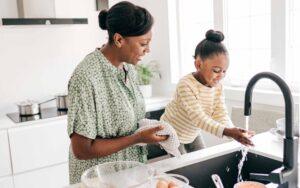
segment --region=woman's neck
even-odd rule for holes
[[[119,54],[118,49],[108,43],[107,43],[101,47],[100,50],[102,53],[109,61],[112,65],[118,68],[123,68],[123,62],[120,61],[119,59],[120,59],[118,55]]]

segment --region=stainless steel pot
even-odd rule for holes
[[[41,114],[37,114],[33,115],[25,116],[23,115],[18,118],[20,118],[20,122],[24,122],[29,121],[42,119],[40,118],[42,117]]]
[[[67,110],[68,108],[68,96],[65,94],[60,94],[55,96],[56,100],[57,109],[60,110]]]
[[[32,100],[28,100],[17,103],[18,108],[19,112],[20,115],[23,116],[30,116],[38,114],[40,114],[41,110],[41,104],[43,104],[51,101],[55,99],[56,98],[45,101],[39,103],[39,102]]]
[[[30,100],[25,100],[27,101],[23,101],[19,103],[17,103],[18,108],[19,112],[20,115],[23,116],[29,116],[37,114],[39,114],[41,109],[40,108],[40,104],[38,102]]]
[[[66,111],[68,108],[68,96],[65,94],[59,94],[55,96],[55,98],[50,99],[46,101],[40,102],[39,102],[32,100],[28,100],[17,103],[18,108],[20,116],[30,116],[34,115],[42,113],[41,112],[41,104],[43,104],[49,102],[53,100],[56,100],[56,105],[58,110],[61,110]]]

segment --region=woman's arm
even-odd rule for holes
[[[160,136],[156,135],[156,132],[163,129],[163,126],[153,128],[149,129],[133,134],[133,135],[116,138],[108,139],[96,138],[94,140],[75,133],[71,134],[71,144],[73,152],[76,158],[81,160],[85,160],[102,157],[110,155],[137,143],[154,143],[166,140],[168,136]]]

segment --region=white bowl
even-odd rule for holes
[[[134,161],[117,161],[115,162],[110,162],[97,165],[92,167],[84,172],[81,177],[81,180],[85,187],[90,188],[117,188],[121,187],[126,188],[139,188],[150,187],[147,185],[151,185],[151,180],[154,175],[154,169],[142,163]]]
[[[175,183],[176,187],[177,188],[188,188],[189,186],[189,180],[184,176],[177,174],[160,174],[155,176],[154,177],[152,182],[152,186],[153,188],[156,187],[158,188],[159,187],[158,185],[159,181],[164,181],[168,183],[172,182]]]
[[[281,118],[276,120],[276,124],[277,130],[281,131],[281,132],[285,133],[285,118]],[[295,132],[296,136],[299,136],[299,122],[295,122],[294,125],[293,130],[294,128],[294,134]]]

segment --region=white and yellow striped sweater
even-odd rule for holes
[[[233,125],[230,119],[225,105],[224,96],[221,83],[214,87],[210,88],[210,87],[205,86],[196,80],[192,74],[188,74],[179,81],[174,98],[167,106],[164,113],[161,118],[161,120],[165,121],[172,125],[176,131],[178,135],[180,142],[184,144],[191,143],[196,138],[199,133],[199,129],[206,131],[219,137],[223,137],[223,131],[226,126],[232,127]]]

